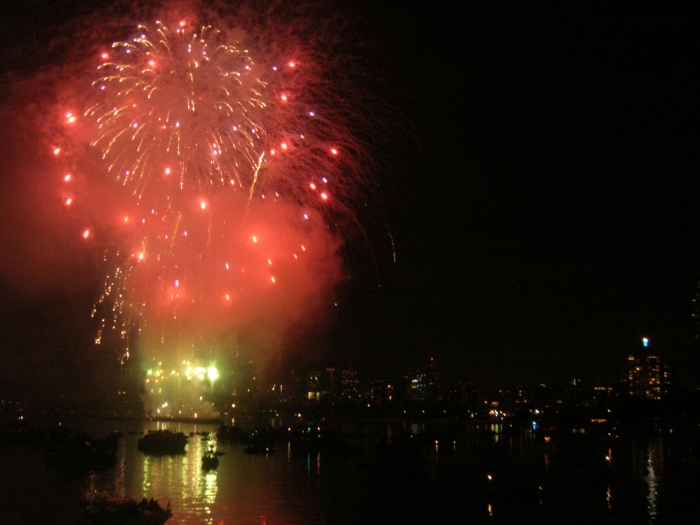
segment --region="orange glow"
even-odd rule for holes
[[[54,148],[53,153],[54,155],[58,155],[60,152],[61,151],[60,148]]]
[[[107,54],[106,52],[101,54],[101,58],[106,60],[107,59],[109,58],[108,52]]]
[[[144,254],[145,253],[141,252],[138,254],[138,258],[139,260],[143,260],[144,256]]]
[[[230,301],[230,297],[229,294],[226,294],[225,297],[227,301]]]
[[[338,150],[335,148],[333,148],[330,150],[333,155],[337,155],[338,154]]]
[[[257,243],[257,237],[255,236],[252,237],[253,241],[253,242]]]
[[[281,99],[286,102],[287,100],[287,96],[288,95],[284,94],[282,96],[281,94]]]
[[[326,200],[328,197],[329,196],[325,193],[321,193],[320,195],[322,199]]]
[[[124,222],[128,222],[129,218],[128,220],[128,216],[125,216],[124,218]]]
[[[291,68],[295,67],[295,63],[293,62],[289,62],[289,67],[293,67]]]
[[[151,60],[150,62],[149,60],[149,65],[153,67],[154,66],[156,65],[155,61]]]
[[[315,190],[316,189],[316,185],[314,183],[310,183],[310,185],[309,185],[312,190]]]
[[[272,263],[271,259],[268,259],[268,264],[271,265]]]
[[[64,177],[64,181],[68,182],[69,181],[71,180],[71,176],[70,174],[66,174]]]
[[[66,117],[69,123],[71,123],[75,122],[76,118],[73,114],[69,112],[69,113],[66,114]]]
[[[90,236],[90,234],[89,230],[85,230],[83,233],[83,238],[87,238],[86,239]]]
[[[73,199],[70,198],[66,199],[65,203],[66,205],[70,205],[72,201],[72,200]]]
[[[301,246],[302,250],[302,251],[306,251],[306,249],[304,245]]]
[[[281,146],[281,148],[286,150],[287,149],[287,145],[286,143],[282,143]]]
[[[167,168],[165,168],[164,172],[167,176],[168,175],[171,173],[171,170],[168,166]]]
[[[270,278],[272,283],[275,283],[275,279],[276,278],[272,277]]]
[[[201,209],[206,209],[207,205],[207,204],[203,199],[201,202],[200,200],[200,205]]]

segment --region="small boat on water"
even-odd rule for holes
[[[159,430],[157,431],[150,431],[138,441],[138,448],[146,454],[155,455],[178,455],[186,453],[185,449],[188,439],[182,432],[177,433],[167,430]]]
[[[97,494],[84,501],[81,506],[82,516],[81,525],[163,525],[172,515],[169,505],[164,509],[153,498],[149,501],[144,498],[139,504],[134,499],[108,496],[104,494]]]
[[[213,470],[217,468],[219,463],[218,454],[211,448],[202,456],[202,468],[205,470]]]

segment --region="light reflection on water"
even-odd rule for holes
[[[340,496],[331,489],[348,490],[347,469],[374,465],[360,457],[347,462],[334,461],[326,468],[327,458],[320,450],[295,454],[291,444],[279,445],[276,456],[249,456],[243,453],[243,445],[217,442],[214,426],[160,425],[156,427],[185,432],[210,432],[208,437],[193,433],[188,440],[186,455],[155,457],[136,452],[136,442],[142,434],[128,434],[121,440],[118,461],[110,481],[114,492],[121,496],[155,498],[165,505],[169,502],[174,514],[169,524],[204,525],[303,523],[335,523],[337,519],[326,514],[327,498]],[[473,509],[465,513],[474,517],[508,519],[519,504],[533,512],[546,512],[548,505],[576,505],[567,501],[571,494],[543,490],[543,486],[556,484],[560,478],[570,483],[570,469],[582,469],[585,476],[590,465],[568,465],[556,449],[535,444],[531,433],[504,434],[502,425],[493,425],[487,434],[473,436],[470,444],[430,439],[421,448],[420,463],[411,463],[412,458],[401,459],[400,469],[408,461],[409,468],[404,472],[414,480],[400,479],[401,492],[394,497],[423,499],[423,492],[443,491],[451,484],[475,493],[473,504],[477,507],[478,494],[485,490],[481,514]],[[629,453],[637,458],[637,479],[644,482],[645,494],[640,494],[645,503],[643,523],[658,525],[659,511],[659,488],[663,480],[664,449],[661,440],[651,440],[642,448],[637,446]],[[598,512],[614,516],[614,510],[625,511],[624,505],[615,496],[616,492],[629,490],[618,480],[603,482],[598,493],[583,484],[570,486],[571,492],[585,490],[592,509],[599,500],[599,510],[587,510],[593,516]],[[208,472],[201,469],[201,457],[210,445],[222,453],[218,469]],[[351,489],[380,506],[385,487],[365,487]],[[602,469],[613,469],[611,449],[606,446],[595,453]],[[390,440],[403,432],[388,425],[380,434]],[[427,432],[423,423],[407,425],[417,438]],[[369,470],[368,476],[387,476],[387,482],[397,482],[390,474]],[[454,499],[442,503],[460,509]],[[528,502],[514,501],[512,497],[529,498]],[[92,488],[99,483],[99,477],[93,476]],[[442,505],[438,497],[430,505]],[[461,476],[453,479],[455,472],[462,472]],[[483,485],[488,476],[492,483]],[[605,470],[599,470],[597,475],[604,475]],[[552,459],[555,471],[550,472]],[[421,468],[427,477],[420,477]]]
[[[647,503],[647,507],[649,519],[649,523],[652,524],[656,521],[658,511],[657,507],[658,489],[659,480],[657,474],[663,467],[662,445],[658,442],[649,443],[647,454],[647,471],[646,480],[648,488]]]
[[[672,489],[682,487],[676,471],[664,462],[670,449],[662,439],[641,440],[614,450],[604,445],[583,456],[578,448],[568,450],[536,442],[530,433],[468,431],[455,439],[425,434],[426,425],[418,424],[416,437],[422,444],[416,456],[409,447],[406,457],[373,457],[373,439],[393,439],[399,446],[412,425],[380,426],[358,434],[355,441],[364,452],[354,457],[337,457],[322,451],[301,451],[288,444],[279,444],[275,456],[247,456],[241,444],[217,442],[214,426],[132,423],[120,440],[116,465],[107,473],[93,474],[79,482],[81,492],[106,491],[122,497],[156,499],[163,505],[170,503],[174,515],[167,525],[300,524],[409,523],[430,522],[436,515],[458,517],[454,522],[507,523],[529,518],[558,523],[574,516],[592,522],[661,524],[674,522],[678,500],[673,498]],[[145,431],[162,427],[184,432],[211,432],[210,437],[194,434],[189,437],[186,455],[155,457],[138,452],[137,441]],[[210,445],[223,453],[218,468],[208,472],[201,469],[201,457]],[[679,502],[687,509],[695,510],[694,495]],[[17,462],[9,476],[17,476],[27,457]],[[696,472],[694,482],[687,485],[688,491],[698,487]],[[40,464],[32,469],[47,478]],[[55,524],[75,521],[51,521]]]
[[[308,501],[301,507],[295,497],[303,487],[298,486],[291,492],[285,486],[289,484],[289,476],[298,477],[302,472],[299,468],[304,463],[304,477],[316,482],[322,473],[322,457],[320,452],[307,453],[302,457],[294,456],[290,447],[281,447],[276,456],[248,456],[243,451],[244,445],[216,441],[216,426],[152,424],[124,434],[120,442],[117,462],[114,468],[106,473],[90,475],[84,492],[105,491],[121,497],[155,499],[163,506],[170,505],[173,515],[167,525],[227,525],[232,524],[327,523],[321,511]],[[152,456],[141,453],[137,448],[138,439],[149,429],[168,429],[182,432],[189,436],[185,455],[171,456]],[[201,458],[210,446],[221,453],[218,469],[209,471],[202,470]],[[201,436],[201,432],[210,432],[209,436]]]

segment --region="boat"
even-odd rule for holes
[[[219,463],[218,454],[211,448],[202,456],[202,468],[205,470],[213,470],[217,468]]]
[[[168,430],[158,430],[156,431],[150,431],[138,441],[138,448],[146,454],[153,455],[178,455],[185,454],[185,447],[189,438],[180,432],[178,433]]]
[[[169,504],[164,510],[154,498],[149,501],[145,498],[139,503],[129,498],[108,496],[104,494],[96,494],[82,502],[81,511],[82,516],[81,525],[163,525],[172,515]]]

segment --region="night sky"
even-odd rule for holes
[[[378,174],[386,226],[368,225],[376,266],[349,263],[350,282],[341,288],[334,323],[296,348],[321,364],[352,362],[366,370],[396,370],[425,363],[428,358],[483,387],[540,382],[562,384],[577,376],[592,380],[618,377],[628,355],[641,349],[641,337],[649,337],[654,352],[679,364],[684,382],[691,382],[691,299],[700,276],[697,79],[697,44],[689,13],[660,7],[651,11],[588,7],[548,10],[525,3],[476,2],[454,7],[427,2],[351,2],[388,102],[401,116],[395,148]],[[109,387],[93,370],[109,371],[111,366],[91,345],[89,314],[97,272],[85,263],[83,287],[58,286],[50,296],[26,295],[5,265],[0,280],[0,389],[25,393],[30,376],[55,389]],[[3,49],[14,48],[16,39],[41,42],[43,25],[71,13],[36,1],[2,14]],[[0,216],[3,243],[32,221],[4,212]],[[9,204],[15,183],[0,164],[3,205]],[[26,69],[15,56],[0,62],[4,73]],[[397,261],[392,263],[389,230],[393,235]],[[4,151],[5,165],[18,160]]]
[[[481,3],[452,7],[417,2],[407,6],[394,3],[377,10],[374,29],[387,51],[388,72],[402,94],[399,103],[414,124],[418,141],[416,162],[384,185],[397,248],[397,264],[386,276],[386,289],[358,298],[348,313],[353,328],[343,335],[364,355],[385,354],[422,361],[432,354],[447,367],[463,370],[474,382],[562,382],[573,377],[616,377],[630,353],[640,350],[642,336],[650,337],[654,351],[686,368],[689,364],[691,296],[700,274],[697,156],[697,82],[691,73],[698,53],[683,13],[671,10],[637,11],[586,8],[549,11],[520,3]]]

